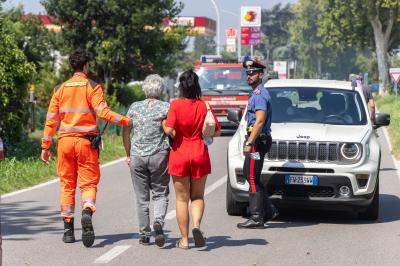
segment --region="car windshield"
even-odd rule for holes
[[[324,88],[303,88],[300,87],[296,88],[268,88],[271,96],[273,109],[272,114],[272,123],[319,123],[341,125],[363,125],[367,123],[367,118],[360,94],[356,91],[341,90]]]
[[[202,90],[241,90],[250,91],[251,89],[247,83],[245,70],[242,68],[229,67],[217,68],[209,68],[201,67],[195,72],[199,77],[199,82]]]

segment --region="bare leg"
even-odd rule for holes
[[[175,190],[176,198],[176,216],[178,224],[181,234],[181,244],[187,246],[189,243],[188,235],[189,233],[189,215],[188,206],[190,194],[190,177],[180,177],[172,176]]]
[[[200,225],[204,211],[204,194],[207,175],[199,179],[192,179],[191,181],[190,188],[191,210],[192,220],[192,224],[193,228],[200,228]]]

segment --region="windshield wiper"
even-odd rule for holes
[[[225,90],[224,89],[220,89],[214,88],[213,89],[212,87],[205,90],[214,91],[221,93]]]
[[[217,92],[228,91],[238,91],[245,92],[247,93],[252,91],[249,89],[244,89],[237,86],[231,86],[229,87],[225,87],[222,89],[216,89],[218,88],[211,87],[205,90],[219,91]]]

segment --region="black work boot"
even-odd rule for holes
[[[264,228],[263,215],[263,193],[261,192],[250,192],[249,195],[249,206],[251,217],[246,221],[242,223],[237,223],[237,227],[241,229],[254,228]]]
[[[265,193],[263,199],[264,197],[264,203],[263,201],[264,206],[263,221],[265,223],[276,218],[279,214],[278,210],[277,209],[274,204],[273,205],[267,193]]]
[[[95,236],[94,231],[92,223],[92,217],[93,211],[89,208],[85,208],[82,212],[81,225],[82,223],[82,240],[85,247],[90,247],[94,244]]]
[[[160,222],[156,221],[155,221],[153,225],[153,228],[155,232],[155,242],[158,247],[163,247],[165,243],[165,238],[162,226]]]
[[[270,205],[270,207],[269,207],[264,210],[263,221],[265,223],[276,218],[279,214],[279,212],[275,206],[271,203],[269,203]]]
[[[75,242],[74,231],[74,220],[72,217],[68,223],[64,217],[64,232],[63,237],[62,239],[64,243],[73,243]]]

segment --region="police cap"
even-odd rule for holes
[[[263,65],[253,60],[248,59],[243,61],[243,66],[246,70],[247,73],[262,72],[266,67]]]

